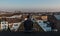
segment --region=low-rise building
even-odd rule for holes
[[[7,30],[8,28],[8,22],[6,21],[1,21],[1,30]]]
[[[13,24],[10,28],[11,30],[16,31],[18,30],[21,24],[21,22],[17,22],[19,23],[11,23]]]

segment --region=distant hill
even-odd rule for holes
[[[0,9],[0,11],[11,12],[19,11],[26,12],[60,12],[60,8],[21,8],[17,9]]]
[[[16,15],[20,15],[20,13],[25,13],[23,14],[30,13],[34,13],[38,14],[39,13],[43,13],[48,14],[49,13],[60,14],[60,12],[28,12],[16,11],[12,12],[0,11],[0,17],[3,16],[11,16]]]

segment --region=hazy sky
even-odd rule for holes
[[[60,8],[60,0],[0,0],[0,9],[4,9],[9,8],[15,9],[26,8]]]

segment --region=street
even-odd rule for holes
[[[56,36],[60,35],[60,32],[33,32],[29,33],[21,32],[0,32],[0,36]]]

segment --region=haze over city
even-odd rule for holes
[[[25,32],[28,33],[28,36],[30,33],[35,33],[34,35],[37,33],[38,36],[38,32],[59,32],[60,31],[60,0],[0,0],[0,32],[19,32],[19,35],[21,31],[22,33],[24,33],[23,35],[25,35]],[[30,33],[29,32],[30,32]],[[35,32],[36,32],[36,33]],[[39,33],[40,34],[40,33]],[[46,35],[47,35],[47,34]]]
[[[40,12],[43,11],[41,12],[52,11],[50,12],[54,11],[57,12],[55,11],[60,11],[60,0],[0,0],[0,11],[15,11],[15,10],[19,11],[28,12],[32,12],[32,11],[36,12]]]

